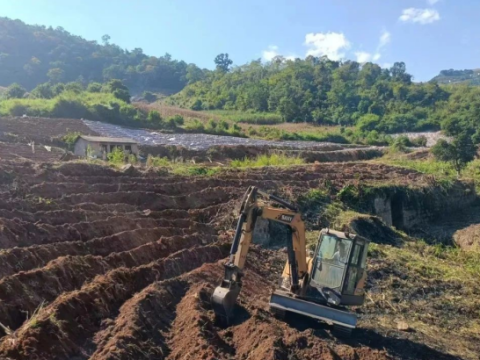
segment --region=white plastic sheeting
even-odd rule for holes
[[[103,136],[114,137],[125,137],[133,139],[137,141],[139,145],[174,145],[196,150],[204,150],[216,145],[235,145],[264,146],[288,148],[301,149],[310,149],[321,150],[325,148],[334,146],[338,150],[345,147],[353,147],[324,142],[323,143],[308,141],[271,141],[256,139],[245,138],[204,134],[166,134],[157,132],[138,129],[132,129],[116,125],[101,122],[86,120],[82,121],[93,130]],[[362,146],[354,146],[358,148]]]

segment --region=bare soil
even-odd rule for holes
[[[289,359],[455,359],[447,351],[398,332],[385,332],[374,330],[380,310],[376,308],[362,314],[364,320],[356,338],[347,342],[334,338],[328,326],[300,318],[289,318],[285,323],[275,319],[267,312],[269,295],[277,280],[285,258],[283,253],[254,247],[250,255],[236,323],[226,329],[215,324],[209,298],[222,276],[222,261],[227,257],[236,216],[234,210],[248,185],[256,185],[292,199],[310,189],[331,186],[337,188],[360,181],[367,183],[385,182],[426,184],[427,179],[414,171],[371,163],[333,163],[277,169],[270,168],[227,172],[218,177],[178,177],[159,171],[137,171],[126,173],[101,166],[81,163],[55,164],[38,164],[27,162],[1,161],[0,167],[0,276],[0,359],[33,359],[37,360],[76,359]],[[374,280],[387,281],[389,272],[374,267]]]

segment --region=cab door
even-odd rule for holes
[[[357,289],[365,274],[366,260],[368,249],[364,240],[357,240],[353,245],[349,264],[342,293],[342,302],[346,305],[355,305],[363,303],[364,297],[363,287],[360,292]]]

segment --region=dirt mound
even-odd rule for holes
[[[480,224],[475,224],[467,227],[467,228],[456,231],[453,235],[453,238],[456,244],[461,248],[465,250],[480,250]]]
[[[269,295],[284,264],[285,253],[254,248],[249,258],[236,322],[226,329],[215,324],[209,297],[224,272],[220,261],[229,253],[232,229],[235,225],[234,209],[248,185],[257,185],[274,193],[293,198],[312,189],[329,187],[339,189],[349,183],[390,181],[401,184],[414,180],[420,185],[423,181],[422,175],[410,170],[369,163],[334,163],[286,168],[267,168],[244,171],[232,170],[215,177],[182,177],[156,171],[121,171],[87,163],[35,164],[28,162],[0,161],[0,180],[0,304],[0,359],[35,359],[40,360],[79,359],[194,359],[381,359],[400,358],[442,358],[443,354],[409,339],[398,340],[397,335],[382,335],[370,330],[360,330],[358,341],[342,342],[334,337],[329,326],[294,317],[282,323],[268,314]],[[357,219],[352,226],[361,234],[390,243],[396,241],[396,233],[389,233],[376,218]],[[373,279],[383,279],[383,268],[373,273]]]
[[[377,217],[371,216],[360,216],[355,218],[350,222],[349,226],[352,231],[356,234],[369,239],[375,243],[381,244],[398,245],[402,243],[404,239],[403,239],[402,235],[396,232],[391,228],[385,224],[382,220]]]

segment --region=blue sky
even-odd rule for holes
[[[158,56],[168,52],[175,58],[195,63],[202,67],[213,68],[213,58],[220,52],[228,52],[235,65],[241,65],[253,59],[263,58],[267,60],[276,55],[304,57],[308,54],[325,55],[337,59],[353,59],[363,61],[373,61],[385,67],[396,61],[406,61],[407,69],[417,81],[429,80],[441,70],[452,68],[459,69],[479,67],[480,41],[480,0],[239,0],[235,1],[217,0],[1,0],[0,5],[0,15],[19,19],[29,23],[64,27],[67,31],[90,40],[100,40],[102,35],[109,34],[113,42],[126,49],[142,48],[146,54]]]

